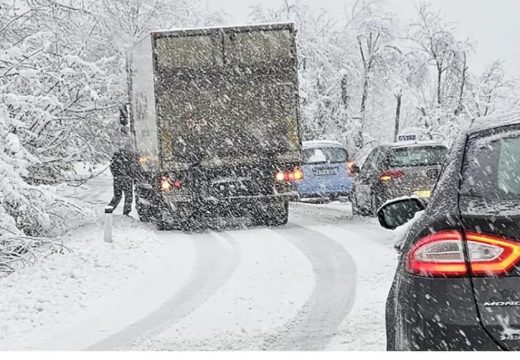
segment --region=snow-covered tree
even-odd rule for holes
[[[460,41],[455,34],[455,27],[451,24],[446,22],[441,15],[433,10],[429,4],[422,4],[419,8],[417,21],[410,24],[408,37],[416,44],[415,51],[419,52],[425,58],[431,69],[430,81],[426,82],[422,92],[424,97],[417,107],[420,112],[419,116],[426,134],[430,138],[437,136],[446,138],[445,134],[456,134],[468,118],[463,114],[465,108],[469,75],[468,61],[467,57],[472,51],[472,43],[468,40]]]
[[[112,59],[102,58],[89,60],[75,35],[68,37],[66,33],[75,34],[81,25],[63,22],[63,18],[75,11],[65,7],[46,7],[38,1],[29,1],[18,7],[0,9],[0,17],[2,24],[1,48],[0,77],[1,103],[6,105],[10,115],[17,123],[17,127],[13,130],[23,146],[38,159],[38,163],[34,164],[27,176],[28,181],[49,183],[55,181],[62,171],[78,161],[95,159],[103,157],[103,147],[99,145],[110,141],[110,132],[106,130],[106,120],[103,116],[110,105],[102,95],[107,89],[107,74],[103,69]]]
[[[378,1],[359,1],[354,7],[352,20],[353,25],[357,27],[356,36],[362,68],[362,87],[359,111],[360,125],[356,135],[355,143],[358,148],[362,148],[364,143],[363,134],[364,134],[367,120],[367,104],[370,95],[378,95],[377,90],[381,89],[380,85],[386,80],[389,73],[389,69],[393,64],[393,59],[392,52],[396,50],[392,45],[395,35],[396,26],[391,15],[384,13]]]
[[[518,88],[515,82],[507,79],[502,61],[497,60],[486,67],[482,74],[471,81],[468,86],[470,94],[468,107],[472,117],[480,117],[489,115],[497,111],[506,111],[510,110],[519,104],[518,95],[515,90]]]
[[[207,13],[198,1],[121,0],[117,1],[91,0],[0,0],[0,268],[4,265],[5,255],[21,244],[27,244],[28,237],[56,236],[65,228],[61,224],[73,225],[72,218],[88,215],[89,211],[59,196],[56,190],[65,173],[69,173],[79,161],[88,163],[105,162],[110,158],[119,134],[118,113],[119,104],[126,102],[125,50],[138,38],[155,28],[204,25],[217,21],[221,16]],[[20,243],[15,239],[26,239]]]
[[[297,42],[298,50],[302,124],[304,139],[320,139],[324,138],[344,141],[350,134],[349,125],[354,95],[354,85],[358,81],[351,76],[355,70],[355,63],[349,58],[344,56],[345,52],[341,39],[342,33],[337,26],[336,21],[325,11],[314,12],[311,8],[296,1],[286,0],[279,9],[271,10],[266,10],[260,5],[253,8],[250,17],[255,22],[270,22],[289,21],[294,22],[297,29]]]

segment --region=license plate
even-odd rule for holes
[[[427,190],[419,190],[421,191],[416,191],[414,192],[415,196],[422,198],[427,198],[431,197],[431,191]]]
[[[326,168],[322,169],[314,169],[314,174],[317,176],[322,176],[337,175],[338,172],[336,168]]]

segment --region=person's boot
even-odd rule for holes
[[[132,210],[132,204],[127,202],[125,202],[123,209],[123,215],[129,216],[129,215]]]

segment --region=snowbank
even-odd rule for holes
[[[161,257],[164,244],[149,227],[143,225],[134,219],[116,216],[114,220],[114,243],[108,244],[103,242],[102,230],[99,225],[87,226],[63,238],[71,253],[55,254],[43,259],[34,266],[25,268],[0,281],[0,350],[13,350],[50,348],[55,350],[80,349],[127,325],[131,321],[147,313],[150,306],[158,306],[153,301],[160,301],[165,298],[164,292],[175,291],[175,282],[165,288],[162,282],[154,288],[154,292],[143,293],[156,279],[143,277],[158,263],[170,263],[171,259]],[[84,327],[81,332],[66,331],[79,321],[84,326],[89,316],[96,320],[91,324],[102,331],[95,333]],[[178,246],[182,248],[182,256],[178,262],[180,268],[190,269],[192,256],[181,241]],[[110,324],[102,324],[103,317],[96,316],[111,310]],[[125,304],[119,303],[128,296],[132,297],[132,308],[125,308]],[[182,283],[183,272],[179,272],[177,283]],[[111,299],[118,299],[116,303],[111,303]],[[126,292],[126,297],[121,291]]]

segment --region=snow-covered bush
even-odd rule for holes
[[[51,251],[56,251],[59,246],[57,242],[51,238],[63,232],[65,228],[75,222],[79,224],[87,219],[92,213],[86,208],[81,208],[69,200],[60,197],[52,186],[28,184],[24,178],[28,176],[28,169],[33,165],[38,164],[38,159],[25,149],[17,135],[17,129],[20,123],[10,117],[5,106],[0,106],[0,138],[6,141],[0,141],[0,275],[11,272],[18,266],[30,263],[36,259],[36,254]]]
[[[104,58],[94,59],[82,54],[82,49],[71,46],[74,38],[64,30],[63,38],[56,35],[64,29],[64,24],[50,21],[52,11],[60,12],[47,3],[22,2],[13,1],[8,4],[0,3],[0,272],[10,272],[17,266],[32,262],[40,252],[55,251],[56,237],[65,231],[90,219],[90,210],[58,195],[56,187],[65,171],[73,168],[74,163],[81,160],[94,162],[107,159],[112,129],[117,129],[109,115],[110,104],[102,94],[109,90],[110,79],[103,69],[114,60]]]
[[[70,180],[78,162],[93,164],[107,162],[119,142],[120,130],[118,122],[119,106],[127,101],[125,52],[134,42],[153,29],[180,26],[208,25],[221,19],[220,14],[209,14],[198,1],[178,0],[95,0],[91,1],[75,0],[52,1],[48,0],[0,0],[0,271],[12,269],[14,260],[20,264],[30,262],[37,249],[55,250],[53,237],[90,219],[92,214],[89,207],[59,196],[58,191],[65,180]]]

